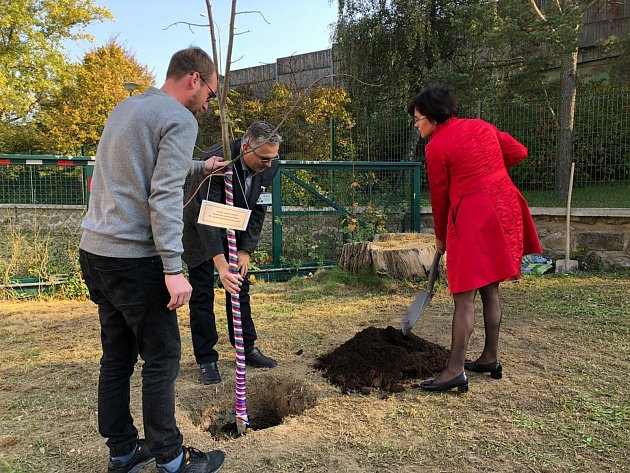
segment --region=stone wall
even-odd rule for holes
[[[570,227],[570,252],[579,252],[585,255],[591,254],[601,258],[601,262],[604,267],[615,265],[630,269],[630,209],[572,208]],[[544,254],[555,260],[565,257],[566,235],[566,210],[562,208],[534,208],[530,208],[539,236]],[[432,231],[433,223],[430,209],[423,208],[421,214],[422,229],[428,231]]]
[[[31,230],[39,229],[43,229],[55,231],[62,231],[66,233],[76,234],[80,234],[80,225],[86,210],[84,206],[64,205],[44,205],[36,206],[17,204],[2,204],[0,207],[0,229],[4,229],[5,225],[10,225],[19,228]]]
[[[586,254],[591,253],[600,258],[605,268],[615,265],[630,269],[630,209],[589,209],[581,208],[572,210],[570,230],[570,252],[576,251]],[[24,205],[0,205],[0,228],[10,224],[29,229],[42,228],[79,234],[81,221],[86,209],[79,206],[43,206],[35,207]],[[566,216],[564,208],[531,208],[543,248],[544,254],[554,259],[563,258],[565,253],[566,229]],[[424,207],[421,211],[421,231],[432,232],[433,221],[430,209]],[[261,241],[271,243],[271,214],[265,220]]]

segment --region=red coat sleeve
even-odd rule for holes
[[[429,183],[433,218],[434,220],[434,230],[437,239],[446,242],[446,238],[448,217],[448,213],[450,206],[448,169],[446,163],[446,158],[443,152],[436,147],[427,146],[426,151],[427,173]]]
[[[507,132],[502,132],[497,130],[497,134],[503,156],[504,162],[507,169],[511,168],[526,158],[528,154],[528,150],[525,146],[515,139]]]

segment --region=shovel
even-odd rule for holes
[[[571,203],[575,163],[573,162],[571,166],[568,195],[567,209],[566,214],[566,237],[565,260],[556,260],[556,266],[555,270],[556,274],[575,274],[578,267],[578,261],[569,259],[570,247],[570,225]]]
[[[431,267],[426,290],[421,291],[408,309],[405,315],[401,319],[401,330],[404,335],[408,334],[428,306],[434,294],[433,290],[435,281],[437,277],[441,255],[440,251],[436,251]]]

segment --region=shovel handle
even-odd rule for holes
[[[433,258],[432,265],[430,271],[427,287],[427,293],[432,294],[433,292],[434,284],[437,278],[438,270],[440,261],[442,254],[437,250]]]
[[[574,175],[575,165],[574,161],[571,164],[569,183],[567,204],[566,217],[566,234],[565,261],[569,261],[570,251],[570,227],[571,205],[572,195]]]

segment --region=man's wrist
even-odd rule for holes
[[[183,273],[183,270],[179,269],[181,270],[173,271],[164,271],[164,274],[169,276],[181,274]]]

